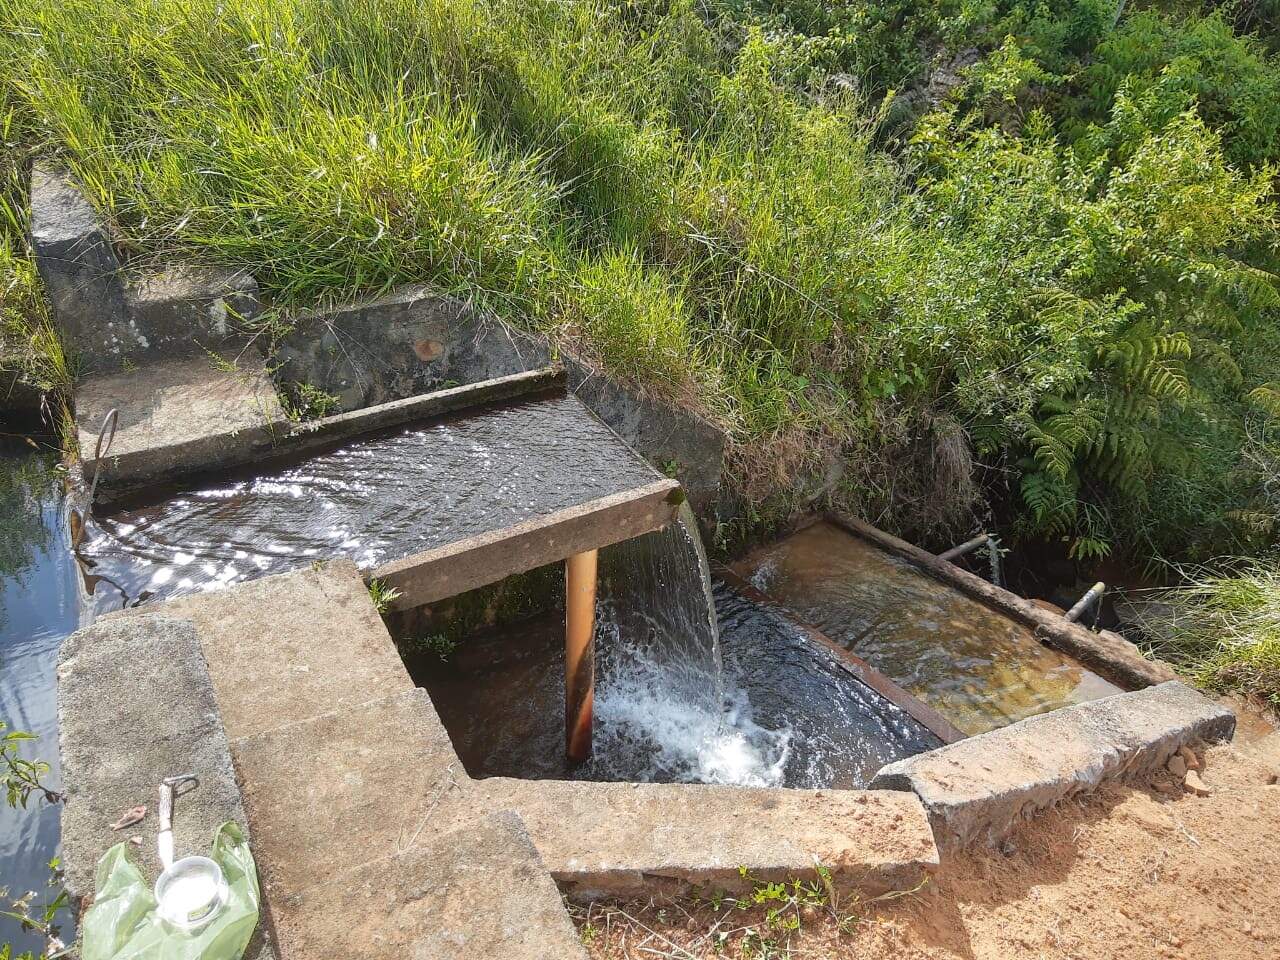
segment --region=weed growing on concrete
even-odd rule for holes
[[[393,602],[400,597],[401,593],[398,589],[390,586],[380,579],[374,578],[369,583],[368,588],[369,596],[380,616],[388,613]]]
[[[289,419],[296,422],[302,422],[324,418],[337,411],[340,401],[338,397],[308,383],[299,383],[279,391],[282,408]]]
[[[869,899],[841,891],[828,868],[817,863],[813,879],[790,878],[784,881],[761,881],[741,867],[739,876],[750,885],[750,893],[738,896],[714,892],[701,897],[620,904],[599,902],[586,906],[569,905],[570,912],[587,946],[599,943],[625,946],[628,955],[686,960],[708,956],[736,957],[740,960],[778,960],[792,956],[792,939],[799,933],[825,927],[839,937],[852,935],[860,924],[871,922],[870,913],[875,904],[914,895],[926,885],[927,879],[911,889],[891,891]]]
[[[457,648],[457,641],[446,634],[437,632],[408,639],[400,642],[409,652],[428,654],[435,656],[441,662],[448,662]]]

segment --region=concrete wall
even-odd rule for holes
[[[1178,748],[1193,742],[1231,739],[1236,721],[1233,712],[1175,680],[1148,688],[1053,711],[885,766],[871,782],[871,789],[913,791],[923,801],[940,849],[955,848],[979,842],[997,843],[1019,823],[1068,797],[1093,791],[1103,781],[1147,776],[1162,768]]]
[[[336,410],[347,411],[441,389],[543,368],[550,362],[550,351],[545,342],[514,330],[496,320],[486,318],[461,300],[439,294],[428,287],[417,285],[399,288],[381,297],[305,313],[295,318],[292,331],[281,340],[273,359],[275,380],[286,397],[306,384],[336,398]]]
[[[257,317],[261,310],[256,281],[244,272],[191,267],[133,273],[126,270],[118,257],[111,232],[80,189],[63,170],[38,162],[32,170],[30,230],[36,265],[42,279],[60,335],[73,365],[83,372],[117,372],[139,359],[212,351],[243,338],[243,328]]]

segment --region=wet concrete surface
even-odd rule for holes
[[[270,463],[161,492],[152,504],[118,510],[90,524],[79,554],[100,609],[220,587],[334,557],[348,557],[364,569],[655,481],[657,475],[573,397],[546,396],[453,416],[345,444],[297,462]]]
[[[1054,709],[1123,692],[1069,657],[1040,643],[1027,628],[932,579],[904,561],[831,524],[820,521],[732,565],[734,570],[752,583],[924,701],[966,734],[977,734]]]

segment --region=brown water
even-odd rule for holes
[[[1042,645],[1027,628],[923,574],[912,565],[831,524],[819,522],[753,554],[733,566],[739,574],[923,700],[968,735],[984,732],[1046,711],[1122,692],[1066,655]]]
[[[573,396],[551,396],[477,410],[347,443],[297,462],[266,464],[166,491],[163,501],[94,518],[79,554],[101,608],[221,587],[332,557],[349,557],[366,568],[655,481],[659,478]]]

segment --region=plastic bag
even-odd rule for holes
[[[129,856],[128,843],[119,843],[110,848],[99,861],[95,876],[96,898],[82,920],[82,960],[241,960],[258,922],[260,894],[255,862],[240,825],[227,821],[216,830],[210,858],[220,865],[229,890],[228,903],[205,926],[194,932],[180,931],[159,918],[152,887]]]

